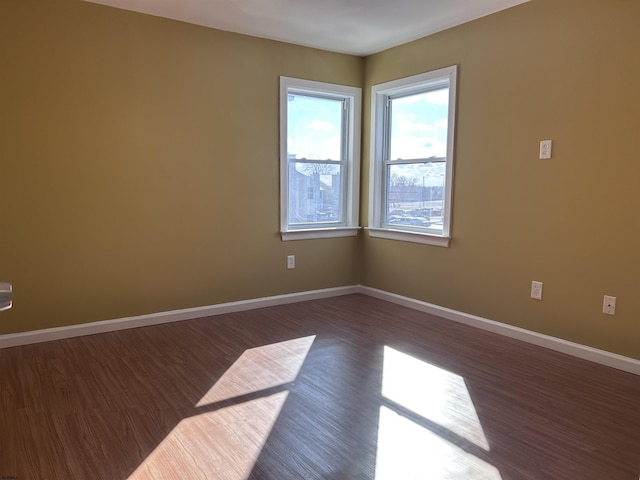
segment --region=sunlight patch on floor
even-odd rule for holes
[[[401,478],[408,480],[502,480],[498,469],[476,455],[483,455],[491,450],[465,382],[462,377],[385,345],[383,364],[383,374],[381,392],[385,402],[380,406],[375,480],[393,480]]]
[[[181,421],[135,472],[130,476],[129,480],[209,479],[244,480],[249,476],[289,393],[285,391],[273,395],[246,402],[240,404],[187,418]]]
[[[210,479],[247,480],[266,442],[288,396],[288,389],[268,396],[266,390],[294,382],[316,337],[309,336],[246,350],[201,399],[195,406],[203,412],[183,419],[178,424],[130,476],[128,480]],[[232,400],[237,398],[239,403],[207,412],[205,407],[223,400]],[[262,396],[248,400],[241,396],[263,392]]]
[[[462,377],[389,347],[385,345],[382,387],[382,395],[393,402],[471,442],[486,451],[490,448],[466,385]]]
[[[502,480],[499,471],[492,465],[467,452],[407,418],[396,413],[383,405],[380,409],[375,480],[461,480]]]
[[[246,350],[196,405],[198,407],[283,385],[294,382],[315,339],[315,335],[258,347]]]

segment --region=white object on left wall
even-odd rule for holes
[[[0,311],[6,310],[12,308],[12,285],[7,282],[0,282]]]

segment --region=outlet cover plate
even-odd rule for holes
[[[551,159],[552,157],[552,140],[544,140],[540,142],[540,147],[539,158],[542,159]]]
[[[538,281],[532,281],[531,284],[531,298],[534,299],[538,300],[542,300],[542,297],[543,283]]]
[[[606,295],[604,296],[603,305],[603,313],[606,314],[611,315],[615,315],[616,303],[616,297]]]

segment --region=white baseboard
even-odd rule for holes
[[[369,287],[361,286],[360,292],[367,295],[450,320],[475,327],[573,356],[634,374],[640,375],[640,360],[631,358],[550,336],[480,317],[421,301]]]
[[[95,322],[10,334],[0,335],[0,349],[5,348],[49,341],[107,332],[155,325],[249,310],[266,307],[352,294],[361,292],[360,286],[347,286],[266,297],[200,307],[191,308]]]
[[[355,285],[280,295],[200,307],[123,318],[12,334],[0,335],[0,349],[17,346],[107,332],[199,318],[299,302],[359,293],[387,301],[420,311],[536,345],[638,375],[640,375],[640,360],[634,359],[506,324],[373,288],[359,285]]]

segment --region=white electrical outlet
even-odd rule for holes
[[[538,281],[532,281],[531,284],[531,298],[538,300],[542,300],[542,297],[543,283]]]
[[[544,140],[540,142],[540,147],[539,158],[542,159],[551,159],[552,155],[552,140]]]
[[[290,269],[294,269],[295,267],[295,255],[290,255],[288,256],[287,257],[287,268]]]
[[[603,313],[610,315],[615,315],[616,303],[616,297],[606,295],[604,296],[603,307]]]

